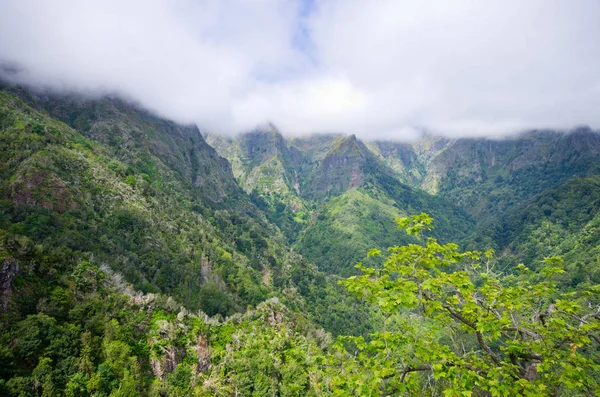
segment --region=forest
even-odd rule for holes
[[[380,141],[362,142],[354,136],[326,135],[285,139],[273,125],[234,137],[217,135],[169,121],[124,100],[108,96],[97,99],[38,92],[2,82],[0,102],[0,396],[596,396],[600,394],[600,133],[584,126],[570,131],[533,130],[508,140],[426,137],[413,144]]]

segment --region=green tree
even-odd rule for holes
[[[386,328],[367,342],[362,337],[342,339],[356,348],[356,359],[344,363],[344,376],[334,376],[332,383],[352,394],[369,395],[400,393],[423,396],[423,386],[444,391],[445,396],[467,396],[488,393],[493,396],[516,395],[534,396],[553,395],[599,395],[600,367],[600,305],[598,301],[599,285],[580,292],[560,292],[553,280],[554,276],[563,272],[560,258],[548,258],[539,273],[534,273],[523,265],[518,265],[519,275],[502,276],[494,270],[492,252],[460,252],[456,244],[440,244],[433,238],[424,239],[421,234],[432,229],[432,219],[426,213],[406,218],[397,218],[397,223],[410,234],[422,238],[421,243],[390,247],[381,267],[373,268],[357,265],[363,275],[351,277],[342,282],[350,291],[377,305],[387,315]],[[380,250],[372,250],[368,255],[372,257],[384,257]]]
[[[84,397],[88,395],[86,385],[89,379],[86,375],[78,371],[77,373],[70,377],[65,389],[65,396],[70,397]]]
[[[110,395],[112,397],[135,397],[140,394],[136,388],[136,382],[134,378],[127,369],[124,371],[124,375],[118,389],[114,390]]]

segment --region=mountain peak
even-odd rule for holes
[[[578,125],[569,132],[572,133],[594,133],[594,130],[588,125]]]
[[[354,134],[349,136],[337,138],[333,145],[326,155],[323,161],[326,161],[327,158],[332,156],[349,155],[356,156],[357,154],[363,157],[365,156],[365,151],[366,149],[362,143],[356,139],[356,137]]]
[[[374,157],[367,147],[353,135],[337,138],[333,145],[321,162],[317,173],[313,182],[313,193],[316,196],[329,195],[338,195],[350,189],[360,186],[364,179],[364,169],[369,159]]]
[[[255,158],[257,154],[260,156],[260,161],[267,159],[286,151],[284,138],[274,126],[270,125],[266,128],[259,128],[239,136],[240,148],[244,151],[247,158]]]

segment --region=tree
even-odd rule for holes
[[[390,247],[386,256],[378,249],[370,250],[368,257],[383,257],[382,267],[373,268],[357,265],[362,274],[341,282],[351,291],[377,305],[387,315],[386,328],[367,342],[361,336],[341,340],[356,349],[356,359],[345,364],[345,377],[333,378],[340,388],[361,395],[404,393],[412,395],[423,394],[423,386],[443,390],[445,396],[500,395],[598,395],[600,391],[600,320],[599,285],[577,292],[561,292],[552,279],[563,271],[561,258],[549,258],[537,274],[522,265],[517,266],[516,274],[503,276],[494,270],[493,252],[460,252],[456,244],[441,244],[432,238],[423,239],[423,233],[432,229],[432,219],[426,213],[396,220],[400,228],[420,238],[421,243]]]

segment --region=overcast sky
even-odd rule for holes
[[[183,122],[194,122],[207,131],[236,133],[271,120],[286,135],[319,132],[355,133],[363,138],[408,138],[417,127],[451,135],[502,135],[529,128],[569,128],[583,123],[600,128],[600,0],[407,1],[403,0],[244,1],[240,0],[104,0],[92,1],[1,0],[0,5],[0,63],[19,66],[24,70],[17,77],[27,83],[91,93],[116,92],[135,100],[162,115]]]

